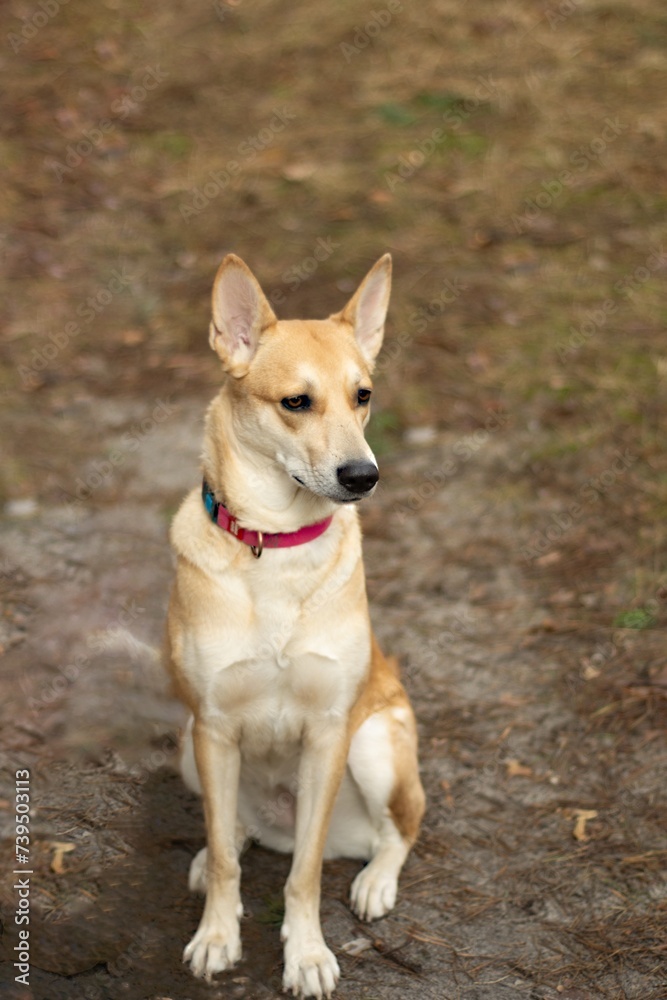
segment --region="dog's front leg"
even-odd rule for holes
[[[298,996],[330,997],[339,977],[339,968],[335,957],[326,945],[321,930],[319,913],[322,860],[331,815],[346,764],[349,742],[346,725],[325,723],[316,733],[312,727],[305,735],[298,775],[297,806],[294,857],[290,874],[285,889],[285,917],[282,929],[282,938],[285,943],[285,964],[283,987]]]
[[[208,980],[216,973],[231,967],[241,956],[239,919],[242,914],[242,905],[240,899],[240,868],[235,837],[240,766],[240,750],[235,735],[227,732],[217,723],[196,718],[193,729],[194,752],[203,795],[207,835],[207,889],[204,910],[198,930],[184,951],[183,960],[190,962],[193,973]]]

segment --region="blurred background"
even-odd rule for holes
[[[384,644],[399,654],[418,713],[429,806],[425,832],[405,877],[404,905],[374,932],[360,930],[343,904],[354,865],[330,866],[324,926],[344,966],[340,997],[664,998],[664,761],[667,460],[664,447],[667,365],[665,282],[667,18],[657,0],[531,0],[313,5],[262,0],[197,2],[13,0],[2,7],[0,418],[2,422],[0,572],[5,819],[10,822],[15,768],[31,767],[37,784],[34,905],[40,929],[31,997],[201,996],[178,962],[201,906],[184,889],[188,859],[201,844],[201,815],[172,772],[181,710],[167,696],[156,659],[169,586],[168,524],[185,491],[197,484],[202,414],[221,377],[207,340],[211,284],[223,254],[238,253],[254,271],[280,317],[323,317],[342,306],[373,262],[387,250],[394,256],[394,287],[384,353],[378,365],[370,439],[381,464],[381,488],[363,513],[373,621]],[[253,849],[248,861],[249,946],[263,957],[225,985],[239,996],[273,996],[280,983],[280,889],[286,861]],[[353,958],[342,947],[365,933],[370,945]]]

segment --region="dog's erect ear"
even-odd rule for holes
[[[390,297],[392,261],[388,252],[376,262],[342,312],[333,317],[344,320],[352,324],[358,345],[364,357],[369,364],[373,363],[381,348],[384,332],[384,325]]]
[[[276,322],[276,318],[257,280],[244,262],[234,254],[228,254],[222,262],[215,277],[212,296],[212,322],[210,327],[209,344],[218,355],[226,371],[235,377],[240,377],[246,374],[257,348],[261,332]]]

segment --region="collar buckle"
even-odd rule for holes
[[[256,559],[260,558],[263,552],[264,544],[263,532],[258,530],[257,533],[258,540],[257,545],[250,545],[251,551]]]

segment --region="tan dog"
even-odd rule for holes
[[[231,254],[223,260],[214,282],[210,342],[227,373],[221,392],[208,409],[203,456],[205,487],[189,494],[175,518],[171,535],[178,566],[167,619],[170,668],[178,693],[193,713],[183,743],[182,771],[187,784],[203,795],[208,845],[192,862],[189,886],[207,893],[201,923],[183,955],[196,975],[208,979],[240,959],[240,853],[247,837],[294,856],[285,891],[283,988],[301,996],[330,997],[339,976],[338,962],[323,940],[319,916],[322,858],[349,857],[370,860],[351,885],[351,909],[365,921],[384,916],[395,904],[398,875],[418,831],[425,804],[418,772],[415,720],[395,662],[384,658],[370,630],[356,502],[373,492],[379,473],[363,432],[369,417],[371,371],[382,341],[391,280],[390,255],[378,260],[342,313],[317,321],[278,321],[254,276],[240,259]]]

